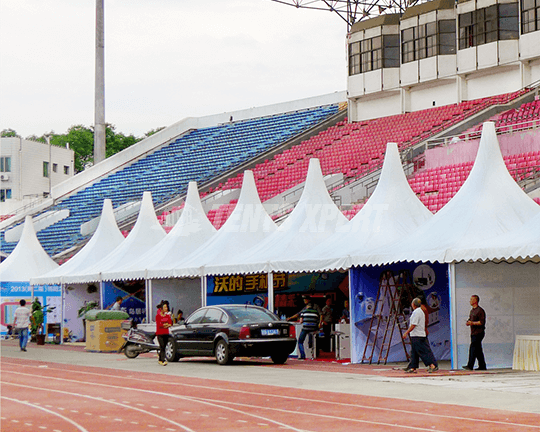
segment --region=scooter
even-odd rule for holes
[[[139,354],[154,351],[158,351],[160,348],[158,344],[154,343],[155,336],[155,332],[149,332],[139,329],[137,329],[136,324],[133,324],[127,333],[121,336],[126,340],[118,352],[123,352],[130,359],[136,358]]]

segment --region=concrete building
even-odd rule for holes
[[[409,112],[517,91],[540,80],[540,4],[534,0],[434,0],[410,8],[401,16],[397,14],[384,15],[365,21],[360,21],[352,26],[348,41],[349,53],[348,86],[349,120],[356,121]]]
[[[15,137],[0,139],[0,215],[7,215],[12,214],[19,208],[49,196],[52,187],[72,177],[74,173],[74,151],[70,149]]]

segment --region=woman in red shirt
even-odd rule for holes
[[[169,311],[169,305],[168,301],[162,301],[158,306],[158,310],[156,316],[156,334],[160,346],[159,357],[159,364],[164,366],[167,365],[167,361],[165,357],[165,349],[169,336],[169,329],[172,325],[172,319],[171,314]]]

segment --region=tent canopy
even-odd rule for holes
[[[104,280],[128,280],[148,278],[164,278],[173,277],[172,268],[183,260],[215,234],[216,230],[207,217],[201,203],[196,182],[189,182],[185,204],[181,216],[173,228],[160,242],[150,249],[128,267],[123,270],[116,270],[103,275]]]
[[[63,282],[63,276],[75,274],[94,265],[104,256],[109,254],[124,241],[124,237],[118,228],[115,218],[111,199],[105,199],[103,205],[102,213],[96,230],[92,237],[84,247],[74,256],[64,264],[43,276],[31,279],[32,285],[45,284],[59,284]]]
[[[304,255],[314,247],[334,233],[336,229],[346,224],[348,220],[335,205],[326,188],[318,158],[310,159],[307,177],[301,198],[287,219],[278,227],[276,231],[250,249],[246,250],[226,263],[209,265],[205,268],[206,274],[228,274],[261,273],[271,271],[290,271],[284,266],[275,266],[277,259],[281,262]]]
[[[31,216],[26,216],[23,231],[20,239],[17,245],[10,255],[0,265],[0,281],[13,282],[29,282],[31,278],[40,276],[58,267],[58,264],[51,259],[40,244],[36,234]]]
[[[216,234],[173,269],[174,275],[178,277],[188,277],[199,276],[206,272],[206,267],[215,263],[233,261],[235,257],[244,251],[263,241],[267,236],[276,231],[276,226],[264,208],[260,200],[252,171],[245,170],[240,196],[237,205],[225,223]]]
[[[434,216],[423,204],[412,190],[404,173],[396,143],[388,143],[383,166],[379,180],[375,190],[364,206],[347,224],[337,228],[337,232],[314,248],[312,251],[288,261],[281,260],[275,263],[276,267],[292,272],[322,271],[347,269],[360,263],[359,256],[375,248],[394,243],[406,236]]]
[[[84,283],[100,281],[104,272],[115,270],[121,270],[129,266],[134,261],[165,237],[166,233],[159,223],[156,217],[150,192],[144,192],[137,221],[130,233],[124,241],[112,251],[92,266],[86,268],[76,273],[64,276],[64,283]]]
[[[501,154],[493,122],[486,122],[483,126],[482,134],[476,160],[468,178],[454,197],[437,213],[427,222],[401,241],[391,245],[379,248],[373,253],[358,257],[356,264],[367,264],[378,265],[403,261],[432,262],[449,262],[474,259],[487,259],[494,251],[484,251],[484,255],[476,255],[469,249],[471,245],[477,245],[480,251],[480,245],[514,230],[520,227],[539,213],[540,207],[526,195],[508,172]]]

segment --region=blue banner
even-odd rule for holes
[[[351,269],[351,359],[353,363],[361,363],[365,353],[368,358],[373,350],[372,362],[378,362],[381,351],[385,354],[383,348],[388,346],[388,338],[383,344],[384,330],[376,331],[377,325],[382,329],[388,321],[390,306],[389,297],[376,301],[379,290],[386,286],[389,293],[397,293],[399,309],[406,321],[402,327],[408,328],[408,320],[412,311],[409,300],[415,297],[424,297],[429,314],[428,331],[428,338],[435,357],[440,360],[450,359],[450,306],[447,264],[430,264],[398,263],[387,266],[359,267]],[[387,362],[406,361],[406,356],[400,333],[396,325],[392,334]],[[368,337],[371,342],[365,350]],[[390,337],[388,332],[385,337]]]

